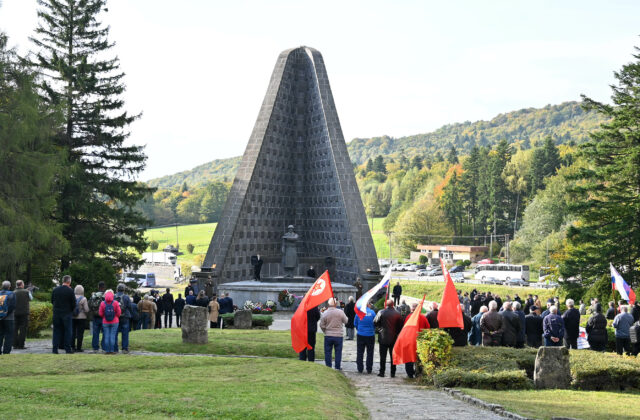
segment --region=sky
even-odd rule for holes
[[[110,39],[116,43],[112,53],[119,57],[127,88],[124,98],[128,110],[143,116],[131,126],[130,142],[146,146],[147,166],[139,178],[144,180],[183,171],[212,160],[242,155],[257,117],[278,54],[285,49],[303,45],[318,49],[323,55],[345,139],[386,135],[394,137],[429,132],[449,123],[486,120],[504,112],[580,99],[580,93],[601,101],[608,101],[614,72],[633,59],[634,46],[640,45],[640,0],[591,1],[587,0],[543,1],[500,0],[414,1],[335,1],[155,0],[109,0],[100,20],[111,27]],[[10,35],[9,43],[25,53],[35,47],[28,40],[37,24],[37,0],[0,0],[0,30]]]

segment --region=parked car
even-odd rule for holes
[[[520,278],[510,278],[512,279],[507,279],[504,283],[505,285],[510,286],[520,286],[524,287],[525,286],[529,286],[529,282],[526,281]]]
[[[458,283],[462,283],[465,281],[464,274],[459,272],[457,273],[450,274],[453,281]]]
[[[455,266],[450,269],[449,271],[450,273],[454,273],[463,272],[465,270],[465,266],[459,265],[460,266]]]
[[[407,266],[407,271],[414,272],[417,270],[417,266],[412,264],[411,266],[410,264],[408,268]]]
[[[482,277],[481,281],[480,279],[481,284],[488,284],[501,285],[502,283],[502,281],[497,279],[493,277]]]
[[[425,269],[427,268],[425,264],[420,264],[415,267],[419,270]]]
[[[392,266],[391,264],[390,270],[393,271],[401,271],[401,265],[399,264],[393,264]]]
[[[442,275],[442,269],[440,268],[437,268],[433,269],[428,272],[428,276],[435,276]]]
[[[420,269],[416,271],[418,277],[419,276],[427,276],[429,271],[425,269]]]

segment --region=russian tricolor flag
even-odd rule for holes
[[[617,290],[620,294],[622,299],[626,300],[629,304],[633,305],[635,303],[636,297],[634,292],[617,271],[610,262],[610,266],[612,281],[612,289]]]
[[[366,312],[367,304],[372,297],[375,296],[378,291],[385,287],[389,287],[391,276],[391,269],[389,269],[385,275],[379,283],[360,297],[356,303],[355,307],[355,311],[359,318],[362,319],[366,316]]]

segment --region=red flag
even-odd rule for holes
[[[417,336],[420,329],[419,326],[419,321],[421,314],[423,305],[426,295],[425,293],[422,300],[405,323],[393,347],[393,364],[398,365],[411,362],[416,362],[417,358]]]
[[[460,328],[464,328],[464,323],[459,300],[456,290],[450,275],[444,264],[444,260],[441,260],[442,269],[445,280],[445,287],[442,299],[437,316],[439,328],[455,327]]]
[[[333,293],[328,271],[325,271],[315,282],[305,295],[298,307],[291,320],[291,337],[293,350],[299,353],[305,349],[313,348],[308,344],[307,329],[307,311],[312,308],[317,306],[326,301],[333,296]]]

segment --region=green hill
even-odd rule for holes
[[[555,139],[556,144],[571,143],[579,144],[588,140],[588,134],[602,122],[602,117],[592,112],[583,111],[578,102],[567,102],[557,105],[548,105],[543,108],[529,108],[501,114],[489,121],[464,122],[446,125],[433,132],[397,138],[385,136],[370,138],[354,138],[347,146],[352,161],[358,165],[379,155],[392,158],[402,156],[410,158],[416,155],[429,156],[439,152],[444,155],[454,146],[460,155],[467,154],[473,145],[484,146],[492,146],[505,138],[509,144],[516,144],[518,148],[527,149],[537,144],[546,137],[550,136]],[[220,159],[198,166],[191,170],[150,180],[148,185],[168,189],[181,186],[185,180],[189,186],[197,186],[209,181],[232,182],[241,157],[226,159]]]

